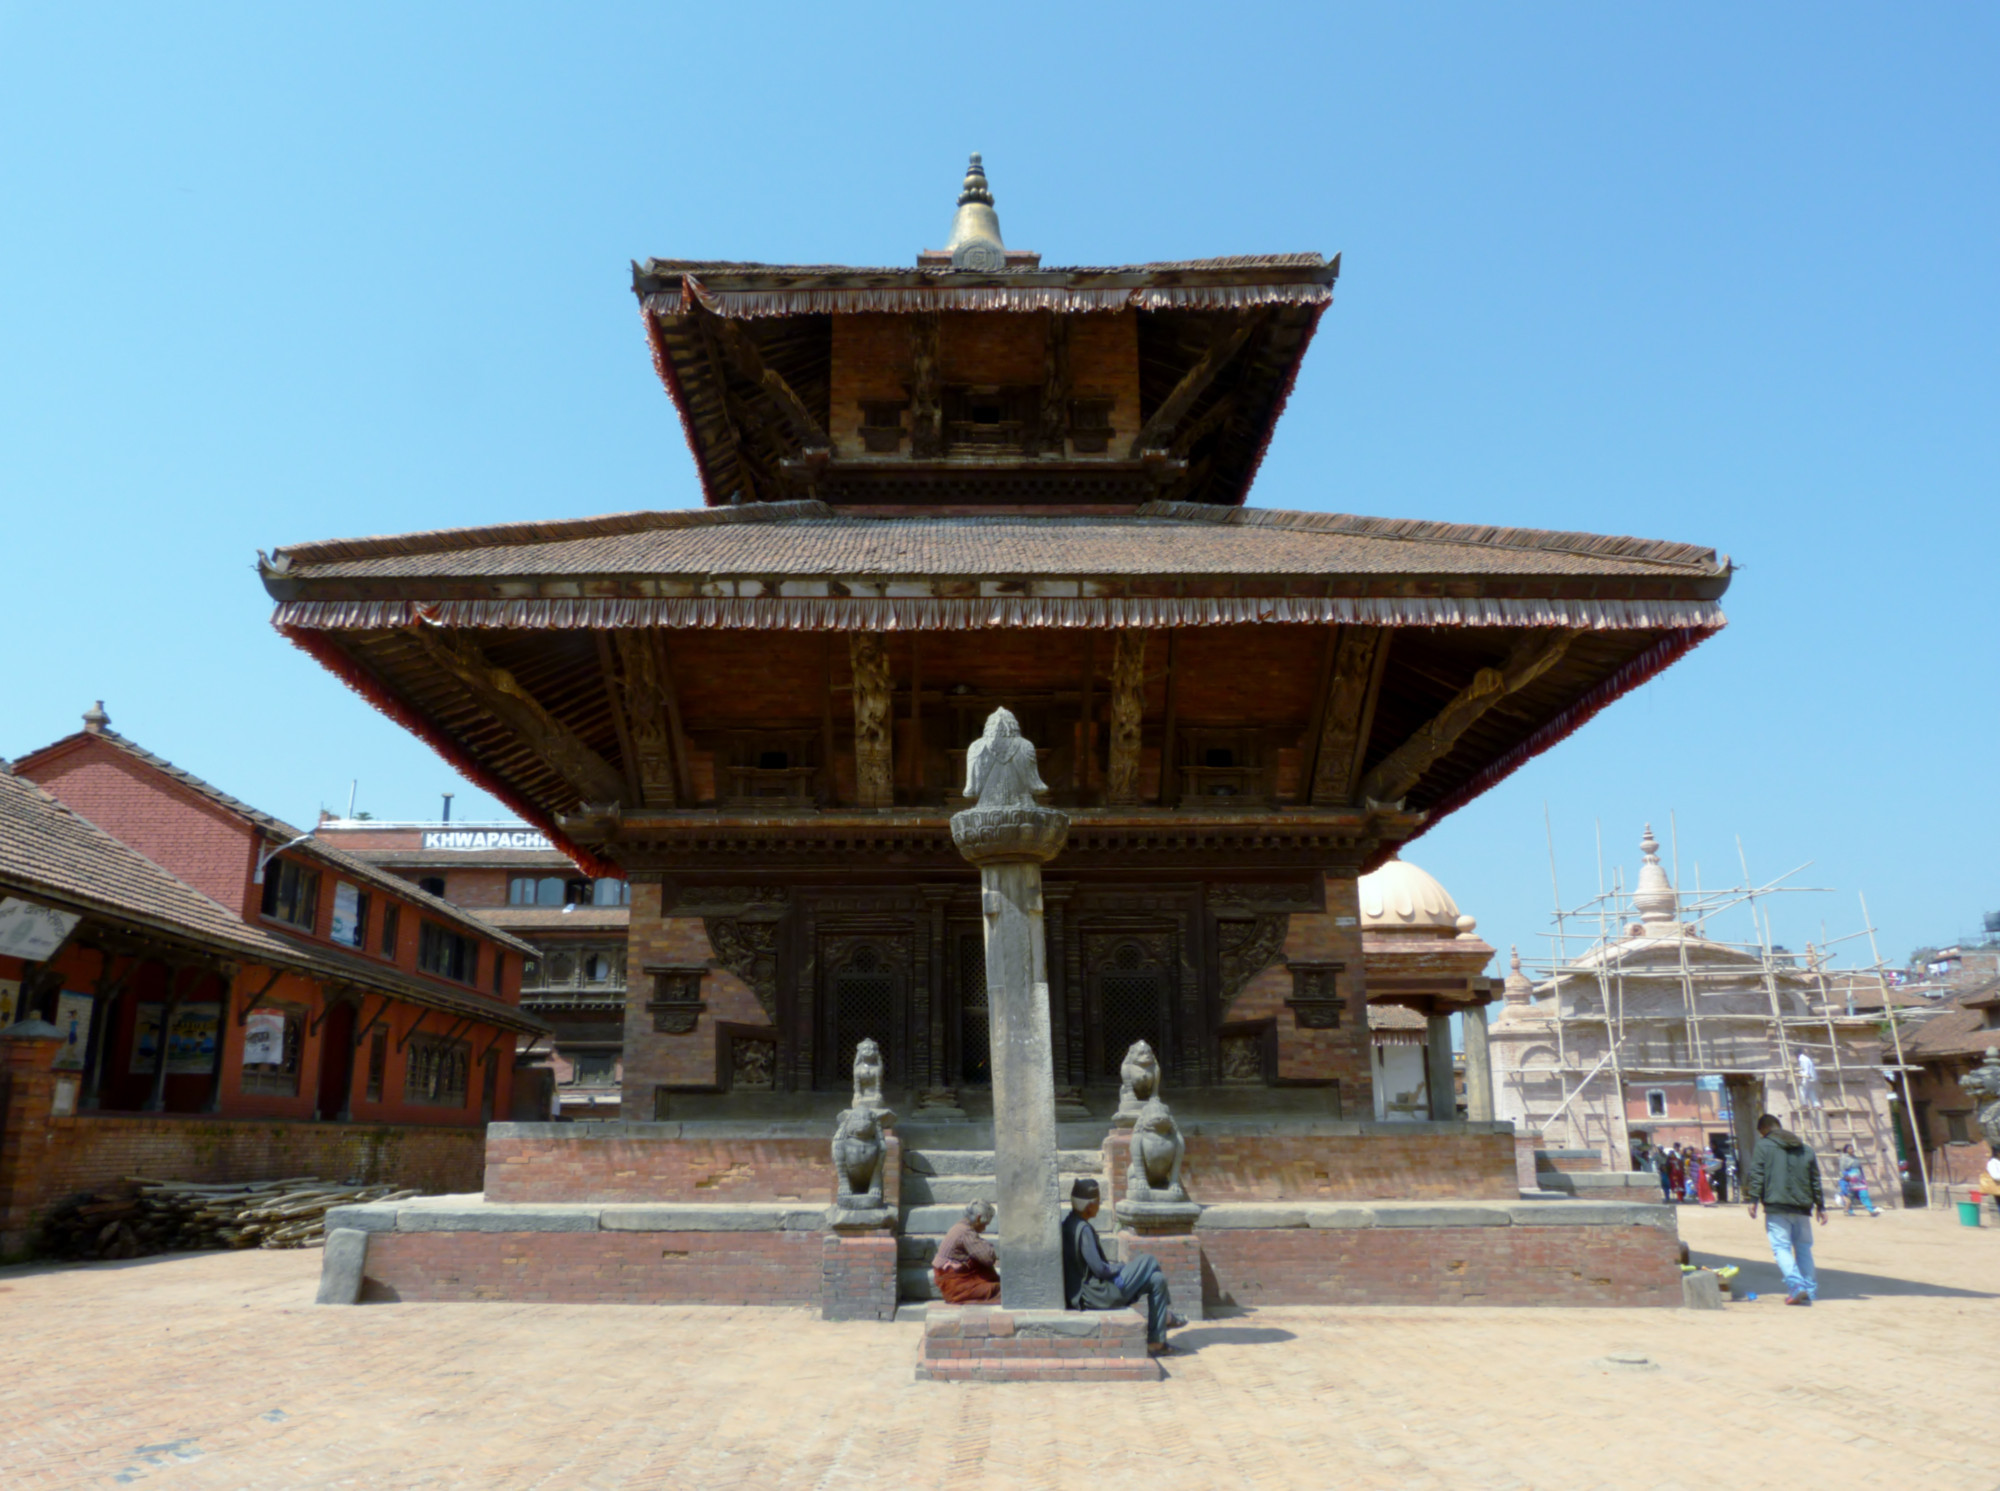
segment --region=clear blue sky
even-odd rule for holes
[[[1595,530],[1712,543],[1740,564],[1725,633],[1412,848],[1496,942],[1538,946],[1550,906],[1545,803],[1569,899],[1596,888],[1595,824],[1629,877],[1642,821],[1678,817],[1683,875],[1734,879],[1739,833],[1758,877],[1814,860],[1804,879],[1842,892],[1778,911],[1780,941],[1853,930],[1865,890],[1892,957],[1959,932],[2000,901],[1995,865],[1995,604],[2000,13],[1988,4],[1075,6],[202,5],[0,4],[0,549],[9,623],[0,753],[13,757],[70,730],[98,696],[123,732],[272,811],[303,820],[348,798],[379,817],[426,816],[455,787],[461,817],[497,809],[269,629],[253,551],[307,539],[699,503],[690,460],[645,348],[625,265],[648,254],[896,264],[943,240],[966,151],[984,151],[1009,240],[1065,264],[1312,249],[1345,252],[1343,279],[1252,499],[1262,505]]]

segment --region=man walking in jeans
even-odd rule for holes
[[[1786,1305],[1811,1306],[1817,1287],[1813,1259],[1810,1215],[1826,1224],[1823,1190],[1814,1153],[1799,1137],[1783,1129],[1776,1118],[1766,1113],[1755,1124],[1759,1136],[1742,1186],[1751,1218],[1756,1216],[1761,1203],[1766,1214],[1767,1237],[1787,1288]]]

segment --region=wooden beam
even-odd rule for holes
[[[912,356],[911,412],[912,416],[911,451],[913,459],[928,460],[943,456],[943,434],[940,351],[940,318],[937,312],[921,312],[911,318]]]
[[[921,800],[923,794],[925,761],[921,705],[922,693],[921,632],[912,632],[910,636],[911,648],[911,702],[910,715],[911,737],[911,759],[909,767],[913,792],[917,800]]]
[[[833,696],[835,689],[833,680],[834,658],[833,636],[829,633],[822,636],[822,687],[820,786],[820,805],[830,807],[837,803],[837,780],[834,767],[835,735],[833,716]]]
[[[513,1033],[507,1029],[501,1026],[474,1060],[474,1066],[483,1063],[489,1056],[502,1039]]]
[[[1177,799],[1178,777],[1177,749],[1178,677],[1177,659],[1178,649],[1178,631],[1170,629],[1167,633],[1166,695],[1165,700],[1159,780],[1161,806],[1173,806]]]
[[[1533,635],[1520,642],[1500,668],[1484,668],[1428,722],[1366,775],[1358,788],[1361,799],[1382,804],[1401,800],[1419,782],[1425,771],[1448,753],[1468,728],[1499,703],[1530,684],[1560,661],[1581,632],[1567,629],[1548,635]]]
[[[474,643],[462,636],[445,634],[421,621],[404,632],[428,658],[456,678],[480,705],[524,740],[528,748],[588,804],[616,804],[624,789],[622,777],[597,752],[555,717],[506,670],[491,663]]]
[[[1037,443],[1041,452],[1058,456],[1065,455],[1071,383],[1069,348],[1069,318],[1051,310],[1044,313],[1044,379],[1041,395]]]
[[[283,975],[283,970],[273,969],[262,987],[236,1016],[237,1023],[241,1026],[247,1022],[247,1015],[257,1009]]]
[[[892,676],[884,636],[878,632],[849,633],[850,660],[854,678],[853,700],[855,739],[855,762],[858,805],[865,808],[888,808],[893,806]]]
[[[698,316],[694,318],[709,374],[714,383],[722,414],[722,444],[726,452],[734,461],[749,500],[757,500],[762,495],[754,468],[758,461],[745,448],[737,427],[750,424],[746,411],[729,391],[727,371],[708,318]],[[767,468],[761,473],[771,485],[773,492],[777,490],[775,472]]]
[[[373,1015],[364,1020],[358,1018],[352,1038],[352,1049],[358,1050],[362,1043],[372,1032],[376,1025],[380,1024],[383,1016],[391,1001],[389,995],[382,995]],[[361,1005],[362,1014],[366,1015],[365,995]]]
[[[1108,755],[1105,801],[1110,806],[1136,806],[1139,801],[1139,783],[1143,720],[1147,632],[1139,628],[1124,628],[1115,633],[1111,686]]]
[[[1073,766],[1072,783],[1079,805],[1084,803],[1089,787],[1089,768],[1092,757],[1092,691],[1095,667],[1095,632],[1086,630],[1083,637],[1083,663],[1079,692],[1079,720],[1077,744]]]
[[[1133,439],[1128,458],[1139,459],[1145,452],[1168,449],[1175,432],[1195,403],[1264,321],[1261,315],[1246,316],[1233,328],[1209,347],[1183,377]]]
[[[696,806],[696,792],[673,666],[673,655],[666,634],[658,631],[653,637],[653,649],[658,665],[658,682],[665,704],[671,748],[681,804],[690,808]]]
[[[625,780],[626,795],[623,801],[636,806],[646,802],[638,769],[637,753],[621,695],[624,691],[621,686],[610,636],[600,629],[592,632],[607,707],[619,742],[620,758],[619,765]]]
[[[1332,640],[1331,655],[1320,708],[1320,728],[1314,747],[1308,802],[1315,806],[1343,806],[1352,802],[1371,733],[1376,702],[1389,649],[1389,636],[1383,628],[1350,625],[1340,627]]]
[[[411,1040],[426,1022],[433,1011],[426,1006],[419,1006],[419,1016],[396,1044],[396,1054],[402,1054]]]
[[[783,376],[765,363],[753,337],[736,320],[713,318],[717,340],[724,355],[736,371],[749,381],[758,385],[776,406],[802,448],[808,451],[828,450],[832,447],[827,433]]]

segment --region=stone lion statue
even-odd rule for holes
[[[1127,1200],[1137,1202],[1185,1202],[1189,1199],[1181,1175],[1185,1143],[1167,1105],[1155,1097],[1143,1103],[1134,1126],[1127,1177]]]
[[[1129,1123],[1147,1101],[1156,1097],[1160,1081],[1160,1069],[1157,1057],[1148,1042],[1143,1040],[1132,1043],[1120,1066],[1121,1084],[1117,1116]]]
[[[883,1204],[882,1162],[885,1149],[875,1112],[858,1106],[841,1112],[831,1149],[837,1179],[836,1204],[846,1210],[880,1208]]]

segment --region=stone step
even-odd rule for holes
[[[906,1172],[922,1175],[947,1176],[992,1176],[995,1172],[995,1158],[993,1150],[913,1148],[904,1150],[903,1167]],[[1102,1152],[1097,1149],[1065,1149],[1058,1152],[1059,1168],[1067,1175],[1086,1174],[1097,1175],[1102,1173]]]
[[[995,1200],[995,1177],[991,1174],[929,1175],[906,1172],[902,1178],[902,1199],[905,1206],[952,1204],[959,1207],[976,1200]],[[1072,1184],[1080,1175],[1067,1169],[1060,1173],[1058,1195],[1066,1200]]]
[[[912,1204],[906,1190],[900,1221],[903,1235],[933,1238],[933,1247],[953,1225],[962,1219],[964,1203]],[[1102,1208],[1092,1224],[1102,1234],[1115,1233],[1120,1225],[1109,1208]],[[989,1240],[997,1238],[1004,1227],[1004,1216],[997,1215],[992,1228],[987,1235]]]
[[[899,1264],[897,1271],[898,1301],[927,1301],[940,1298],[928,1264],[917,1265]]]

